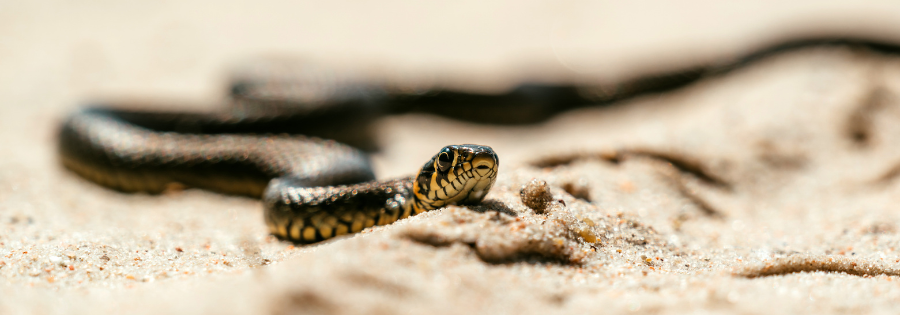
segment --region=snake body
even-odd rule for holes
[[[400,219],[449,204],[468,204],[480,202],[494,182],[499,164],[497,156],[490,147],[477,145],[453,145],[445,147],[422,167],[417,176],[385,181],[375,181],[367,156],[358,150],[334,141],[296,135],[200,134],[153,130],[128,120],[137,117],[146,122],[155,119],[153,115],[107,108],[93,108],[80,111],[70,116],[62,126],[59,136],[59,149],[62,164],[74,172],[101,185],[127,192],[162,192],[175,183],[226,193],[262,198],[265,206],[265,219],[271,233],[280,238],[300,243],[311,243],[355,232],[374,225],[388,224]],[[169,113],[168,117],[186,118]]]

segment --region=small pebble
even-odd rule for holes
[[[553,199],[550,189],[546,181],[536,179],[532,179],[528,184],[524,185],[520,191],[520,196],[523,203],[528,207],[534,210],[538,214],[543,214],[549,207]]]

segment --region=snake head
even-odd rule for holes
[[[417,177],[413,188],[416,201],[414,205],[416,213],[434,209],[453,204],[475,204],[480,202],[491,188],[495,181],[499,165],[498,157],[491,147],[471,144],[464,144],[460,145],[450,145],[443,148],[433,157],[424,164]]]

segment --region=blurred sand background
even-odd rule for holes
[[[485,206],[436,211],[356,236],[301,249],[267,237],[258,201],[193,190],[159,196],[121,194],[98,187],[63,170],[56,161],[53,138],[60,120],[87,100],[99,98],[145,98],[178,100],[197,108],[212,108],[222,99],[228,72],[238,63],[260,57],[291,57],[369,70],[434,77],[471,90],[507,85],[520,79],[612,83],[705,62],[725,60],[781,40],[823,35],[873,38],[900,44],[900,6],[892,1],[796,1],[570,2],[524,1],[432,3],[391,1],[0,1],[0,314],[162,313],[308,313],[335,314],[570,313],[893,313],[900,298],[897,205],[900,188],[889,171],[900,162],[900,147],[891,145],[900,132],[900,59],[863,50],[840,48],[815,48],[791,52],[668,93],[637,98],[609,108],[590,108],[564,113],[536,126],[482,126],[423,115],[387,116],[376,124],[383,148],[374,158],[380,179],[409,174],[438,148],[453,142],[491,145],[501,157],[501,175]],[[539,158],[576,152],[594,153],[629,147],[667,152],[693,160],[726,183],[720,186],[674,169],[658,159],[641,155],[616,164],[594,157],[550,167],[533,166]],[[555,199],[547,214],[537,215],[518,200],[519,188],[533,178],[547,180]],[[853,136],[859,125],[866,139]]]

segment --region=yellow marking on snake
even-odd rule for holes
[[[303,227],[302,220],[295,220],[294,224],[291,228],[290,234],[292,239],[300,239],[301,235],[301,230]],[[297,224],[297,221],[300,221],[300,224]]]
[[[344,224],[339,224],[336,228],[334,234],[335,232],[335,236],[339,236],[344,235],[348,233],[348,227]]]
[[[359,219],[355,220],[354,220],[351,225],[351,231],[352,233],[356,233],[362,230],[363,228],[363,221]]]
[[[327,239],[332,237],[332,227],[330,226],[321,226],[319,229],[319,231],[323,238]]]
[[[288,232],[286,229],[286,225],[284,224],[279,224],[278,227],[277,235],[284,237],[286,237]]]
[[[303,239],[307,241],[311,241],[315,240],[316,234],[316,229],[310,226],[306,227],[303,231]]]

